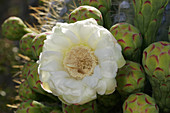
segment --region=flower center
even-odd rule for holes
[[[93,74],[94,69],[97,64],[97,60],[95,56],[94,57],[94,52],[89,48],[85,46],[78,46],[71,48],[71,50],[70,51],[66,53],[66,57],[65,57],[63,62],[64,66],[67,70],[69,72],[70,76],[76,79],[82,79],[86,76],[89,75],[89,76]]]

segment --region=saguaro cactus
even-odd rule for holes
[[[162,20],[164,10],[169,1],[170,0],[133,0],[133,4],[135,12],[135,18],[134,22],[135,26],[139,29],[144,39],[143,44],[143,49],[150,45],[152,43],[156,40],[156,34],[161,23],[161,18]]]
[[[123,105],[123,113],[159,113],[159,109],[156,104],[154,99],[147,95],[148,94],[141,93],[137,93],[135,94],[131,94],[126,100]]]
[[[6,19],[2,25],[2,35],[7,38],[11,40],[20,40],[21,37],[27,33],[29,33],[34,32],[30,29],[29,29],[19,17],[8,17],[10,18]]]
[[[161,110],[168,111],[170,111],[170,44],[169,42],[161,41],[160,42],[156,42],[152,44],[145,49],[143,53],[143,57],[142,61],[144,69],[148,76],[150,82],[152,86],[152,90],[153,96],[158,104]]]

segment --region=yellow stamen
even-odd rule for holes
[[[85,46],[78,46],[71,48],[71,50],[70,51],[66,53],[66,57],[65,57],[63,62],[64,66],[67,70],[71,77],[75,78],[76,79],[82,79],[86,76],[89,76],[93,74],[94,69],[97,64],[97,60],[95,56],[94,57],[94,52],[89,48]]]

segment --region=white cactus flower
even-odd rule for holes
[[[38,70],[40,79],[42,83],[42,88],[46,91],[54,95],[58,96],[60,100],[64,103],[69,104],[83,104],[95,99],[97,94],[97,93],[101,95],[106,94],[110,94],[114,92],[116,85],[117,87],[115,78],[117,73],[117,69],[121,67],[126,63],[122,55],[121,50],[121,46],[117,42],[113,36],[108,30],[97,24],[96,20],[92,19],[88,19],[86,20],[80,21],[73,23],[69,24],[65,23],[57,23],[53,29],[52,34],[48,35],[46,41],[45,39],[42,52],[40,55],[38,63],[40,64]]]

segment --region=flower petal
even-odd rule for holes
[[[47,51],[40,53],[39,61],[38,62],[39,64],[45,62],[49,60],[51,61],[55,60],[59,60],[63,59],[63,54],[61,52],[51,51]]]
[[[79,96],[68,95],[64,95],[58,97],[62,100],[64,100],[65,103],[68,104],[70,103],[77,104],[81,105],[86,103],[97,98],[96,93],[93,89],[86,87],[88,88],[83,89],[82,91],[83,91],[81,95],[82,96],[77,97]]]
[[[77,34],[74,34],[71,30],[64,28],[62,28],[62,31],[63,35],[69,39],[70,39],[71,42],[75,44],[79,44],[80,43],[80,39],[75,35]]]
[[[65,101],[67,103],[72,103],[77,104],[75,103],[83,104],[96,98],[96,95],[95,90],[92,89],[84,86],[80,80],[77,80],[70,78],[67,77],[68,74],[65,72],[54,72],[56,73],[51,73],[53,74],[50,78],[50,82],[48,82],[50,87],[50,89],[54,95],[60,96],[59,97],[60,99]]]
[[[37,62],[41,65],[39,65],[39,70],[50,71],[59,71],[64,70],[62,62],[62,57],[63,57],[61,53],[60,52],[50,51],[44,51],[46,52],[42,52],[40,55],[40,60]]]
[[[91,35],[88,40],[88,44],[91,48],[95,49],[96,45],[100,39],[101,35],[100,37],[100,32],[101,31],[97,30],[92,34]]]
[[[65,101],[67,103],[74,103],[72,104],[76,103],[80,103],[81,99],[80,96],[67,95],[63,94],[60,98],[60,99]]]
[[[59,35],[55,33],[52,34],[48,37],[50,38],[48,38],[44,41],[43,50],[44,51],[60,51],[58,52],[64,51],[71,47],[72,45],[72,43],[68,39],[61,35]],[[52,37],[54,38],[51,38]]]
[[[81,90],[82,88],[81,89],[82,85],[81,85],[82,83],[81,82],[74,79],[70,78],[68,73],[64,71],[58,71],[56,72],[51,72],[52,76],[50,77],[50,81],[54,84],[51,84],[54,89],[50,89],[53,91],[55,92],[53,93],[58,92],[55,94],[59,95],[66,94],[73,94],[77,96],[77,95],[81,95],[77,93],[78,94],[72,93],[76,91],[74,90]]]
[[[51,91],[49,86],[47,82],[43,82],[41,85],[42,88],[49,93],[52,93],[52,91]]]
[[[41,70],[48,71],[59,71],[64,70],[63,65],[62,66],[61,62],[57,62],[52,61],[48,62],[41,64],[39,69]]]
[[[69,77],[69,74],[65,71],[56,71],[54,72],[50,72],[50,74],[55,78],[59,78],[57,77],[61,78],[65,78]]]
[[[106,60],[116,60],[114,54],[114,48],[112,47],[104,47],[106,48],[96,49],[94,53],[97,57],[100,62]]]
[[[82,95],[81,101],[77,104],[80,104],[81,105],[93,100],[97,98],[96,93],[96,91],[92,88],[86,87],[83,92]]]
[[[98,78],[97,77],[89,76],[88,76],[86,77],[81,81],[84,82],[87,86],[88,84],[88,87],[94,88],[94,86],[95,88],[98,82]]]
[[[119,48],[111,47],[104,47],[106,48],[97,49],[95,50],[95,54],[98,58],[100,62],[107,60],[113,60],[117,62],[119,68],[123,66],[125,63],[125,61]]]
[[[39,77],[41,82],[48,82],[49,79],[51,75],[49,72],[45,71],[43,71],[39,70],[39,67],[38,69]]]
[[[121,46],[118,44],[114,45],[116,46],[114,49],[115,53],[113,54],[115,54],[115,58],[118,65],[118,68],[120,68],[125,65],[126,61],[125,61],[123,56],[121,52]]]
[[[94,18],[91,18],[89,19],[84,20],[80,21],[76,21],[78,22],[67,24],[69,23],[56,23],[56,26],[59,27],[65,28],[74,29],[75,28],[76,29],[80,27],[78,26],[89,25],[98,25],[96,20]]]
[[[83,89],[82,83],[81,82],[74,79],[71,79],[67,77],[65,76],[67,75],[63,75],[66,77],[61,77],[63,76],[61,75],[65,73],[66,74],[65,72],[64,72],[58,72],[54,74],[53,72],[53,76],[50,77],[50,83],[49,85],[51,90],[53,94],[58,96],[62,99],[60,100],[64,99],[67,103],[76,103],[80,102]],[[62,73],[60,74],[58,73]]]
[[[105,94],[107,85],[105,84],[107,83],[102,80],[101,79],[98,83],[98,86],[96,88],[97,93],[101,95]]]
[[[98,25],[95,19],[91,18],[92,19],[88,19],[81,21],[80,21],[73,23],[68,24],[64,23],[65,24],[61,23],[57,23],[57,27],[58,25],[59,27],[68,29],[73,32],[76,36],[80,38],[81,42],[82,42],[86,43],[88,39],[91,35],[93,33],[97,30],[98,30]]]
[[[86,84],[88,86],[92,88],[96,87],[98,83],[99,79],[103,78],[101,76],[101,75],[99,66],[96,66],[94,70],[94,74],[90,76],[85,76],[87,77],[83,78],[82,82]]]
[[[117,63],[114,61],[106,60],[108,61],[100,62],[101,72],[103,77],[108,78],[115,78],[116,77],[118,66],[117,68]]]
[[[78,30],[77,28],[78,32],[78,36],[80,37],[81,41],[81,42],[86,43],[87,43],[87,42],[91,35],[95,33],[97,30],[96,26],[91,27],[89,27],[93,25],[82,25],[84,26],[79,26]]]
[[[100,29],[101,35],[100,33],[101,37],[101,40],[99,40],[97,46],[96,44],[96,49],[99,49],[107,47],[114,47],[115,45],[116,43],[117,45],[117,42],[115,38],[113,36],[107,29],[102,28]]]
[[[110,94],[114,92],[116,87],[117,87],[116,79],[115,78],[109,79],[111,78],[104,78],[103,81],[105,81],[107,87],[106,90],[105,94]]]
[[[96,89],[99,95],[100,94],[101,95],[106,94],[110,94],[114,92],[116,87],[117,87],[117,86],[115,78],[110,78],[112,79],[108,78],[103,78],[103,79],[99,81],[98,87]]]

